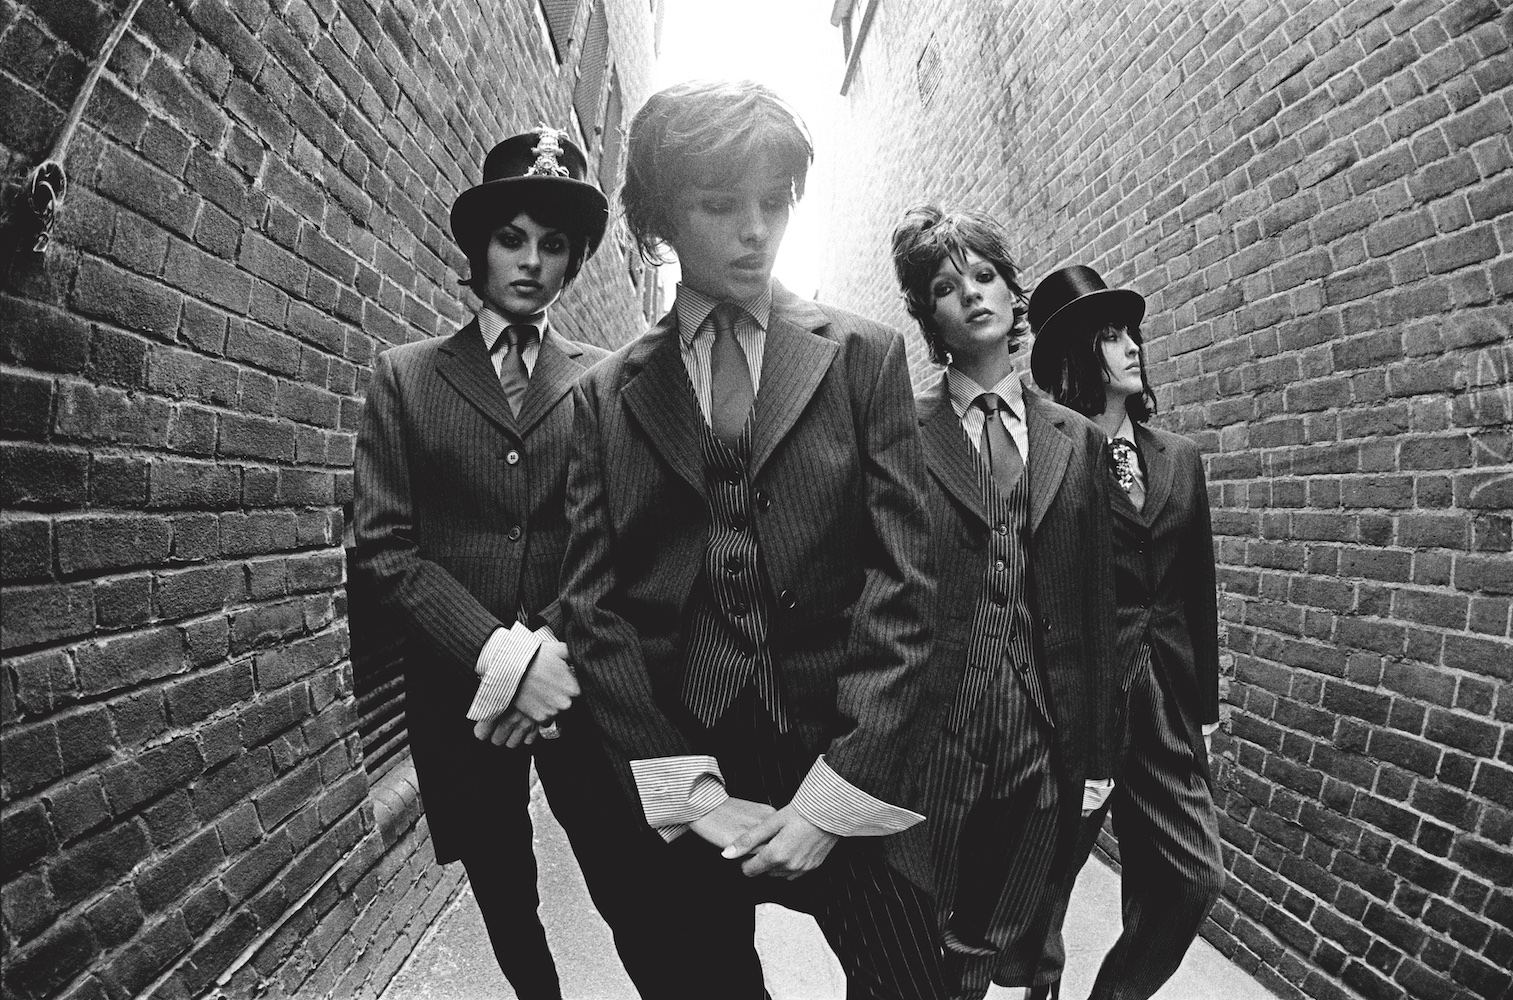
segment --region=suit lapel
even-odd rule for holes
[[[928,467],[945,490],[952,495],[983,524],[987,524],[977,461],[949,399],[945,375],[941,376],[935,395],[924,401],[921,407],[921,438]]]
[[[1145,465],[1146,483],[1146,499],[1137,516],[1147,525],[1153,524],[1170,496],[1174,477],[1174,465],[1165,446],[1145,427],[1136,424],[1135,435]]]
[[[818,388],[838,350],[836,342],[809,332],[829,322],[823,313],[775,285],[772,311],[766,335],[760,389],[754,403],[750,473],[754,479],[782,439],[792,428]]]
[[[627,368],[641,368],[625,384],[621,395],[627,408],[646,433],[653,447],[702,497],[707,496],[700,446],[703,425],[681,355],[675,313],[671,311],[634,346],[627,360]]]
[[[1073,450],[1072,444],[1063,428],[1064,419],[1048,410],[1044,403],[1037,397],[1027,393],[1024,397],[1027,419],[1030,457],[1028,467],[1030,494],[1030,512],[1029,529],[1032,534],[1038,527],[1061,485]]]
[[[537,353],[528,388],[520,412],[514,419],[521,435],[526,435],[567,394],[583,371],[583,367],[577,359],[582,350],[548,328]]]
[[[453,388],[486,417],[512,436],[519,438],[516,422],[484,347],[478,325],[475,318],[443,344],[437,357],[436,366],[440,374]]]

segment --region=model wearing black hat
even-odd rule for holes
[[[1085,821],[1070,871],[1052,904],[1051,930],[1040,966],[1041,985],[1030,996],[1056,996],[1065,959],[1060,930],[1072,884],[1111,806],[1121,856],[1123,931],[1101,966],[1091,997],[1097,1000],[1145,1000],[1176,971],[1222,885],[1223,875],[1206,742],[1218,724],[1218,662],[1216,580],[1207,491],[1199,452],[1187,438],[1147,426],[1157,406],[1146,372],[1140,324],[1145,312],[1145,299],[1130,289],[1109,288],[1095,269],[1077,264],[1054,272],[1039,283],[1029,302],[1029,319],[1036,336],[1030,363],[1036,382],[1059,402],[1093,419],[1109,440],[1118,631],[1117,656],[1125,693],[1117,785],[1109,804]]]
[[[558,575],[568,531],[564,510],[573,387],[585,369],[608,353],[600,347],[568,340],[552,329],[547,311],[604,237],[607,200],[585,177],[586,158],[564,133],[544,126],[505,140],[489,151],[480,184],[461,193],[451,210],[452,229],[472,268],[468,283],[482,302],[476,317],[454,335],[389,349],[377,360],[355,454],[355,573],[365,578],[384,607],[406,626],[406,720],[437,862],[463,861],[502,970],[522,1000],[559,1000],[562,989],[538,914],[529,778],[532,757],[554,813],[567,832],[596,905],[612,928],[624,966],[645,996],[671,995],[663,969],[672,964],[647,930],[657,920],[651,858],[663,848],[626,799],[578,698],[579,688],[559,635]]]

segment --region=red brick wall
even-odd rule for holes
[[[431,850],[422,825],[385,837],[376,827],[353,716],[341,546],[355,429],[373,357],[387,345],[450,332],[468,313],[456,283],[466,264],[450,240],[446,212],[495,140],[543,121],[567,121],[579,53],[565,39],[560,67],[532,2],[307,0],[147,0],[110,61],[65,158],[72,185],[46,257],[15,251],[15,226],[6,227],[0,307],[0,648],[0,836],[5,996],[197,996],[234,967],[233,991],[320,995],[360,961],[353,945],[389,950],[405,923],[384,919],[382,890]],[[124,3],[0,0],[0,162],[8,202],[21,175],[43,157]],[[613,345],[639,331],[639,298],[619,249],[608,245],[588,267],[559,314],[569,333]],[[629,108],[646,97],[653,15],[644,0],[610,2],[611,54]],[[246,965],[233,964],[317,885],[319,889]],[[581,37],[592,3],[582,2],[576,32]],[[380,860],[405,843],[404,861]]]
[[[1032,280],[1063,263],[1086,262],[1148,297],[1148,353],[1166,427],[1192,436],[1205,452],[1219,553],[1227,707],[1215,753],[1229,883],[1205,934],[1284,997],[1504,998],[1513,982],[1513,644],[1509,638],[1513,569],[1513,212],[1513,58],[1507,0],[1193,3],[1016,1],[882,2],[839,118],[843,134],[817,165],[836,190],[821,297],[906,327],[887,256],[887,236],[904,206],[921,198],[988,210],[1009,224]],[[932,45],[942,72],[932,92],[918,71]],[[916,342],[916,376],[931,377]]]

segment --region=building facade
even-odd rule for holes
[[[1513,983],[1513,643],[1510,639],[1513,509],[1513,24],[1506,0],[1392,3],[1387,0],[837,0],[835,60],[845,67],[837,142],[818,164],[834,194],[821,298],[908,328],[888,257],[888,235],[905,207],[920,200],[988,211],[1009,225],[1030,281],[1065,263],[1086,263],[1148,298],[1145,339],[1163,427],[1191,436],[1204,451],[1220,566],[1225,722],[1214,748],[1228,885],[1203,934],[1282,996],[1320,998],[1503,998]],[[918,383],[934,377],[917,336],[911,354]]]
[[[448,211],[495,141],[543,122],[571,128],[604,187],[618,183],[623,120],[649,90],[657,4],[639,0],[288,0],[0,1],[0,161],[6,211],[0,293],[0,832],[5,997],[376,996],[461,881],[460,866],[435,867],[404,747],[402,714],[383,636],[349,633],[343,550],[355,432],[373,360],[386,346],[449,333],[467,318],[466,263],[449,236]],[[614,346],[639,333],[656,292],[641,265],[608,240],[554,315],[567,336]],[[29,171],[51,157],[67,180],[44,251],[36,252],[47,185],[30,186]],[[57,192],[61,175],[51,167],[40,176]]]

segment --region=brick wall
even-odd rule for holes
[[[379,989],[415,936],[404,906],[456,890],[456,872],[428,871],[429,840],[408,799],[376,809],[369,786],[354,725],[341,547],[355,429],[373,357],[387,345],[450,332],[468,313],[456,282],[466,265],[448,235],[447,210],[495,140],[539,122],[567,122],[591,0],[554,44],[535,2],[309,0],[146,0],[108,64],[64,159],[72,185],[46,256],[16,249],[17,226],[5,227],[0,294],[0,648],[0,831],[3,988],[6,997],[199,996],[226,977],[228,993],[349,994]],[[0,177],[9,203],[24,172],[43,158],[125,2],[0,0]],[[640,299],[623,252],[608,245],[586,269],[558,317],[569,334],[614,345],[640,329]],[[653,14],[644,0],[607,3],[614,76],[630,109],[647,95]]]
[[[821,297],[906,327],[887,256],[887,235],[905,205],[923,198],[990,211],[1010,225],[1032,280],[1063,263],[1086,262],[1148,297],[1147,345],[1165,427],[1190,435],[1205,453],[1219,554],[1226,702],[1216,770],[1229,884],[1204,934],[1283,997],[1504,998],[1513,984],[1513,642],[1509,641],[1513,519],[1513,59],[1508,2],[1057,0],[881,1],[839,118],[842,133],[819,164],[836,192]],[[921,344],[915,343],[915,375],[929,378]]]

